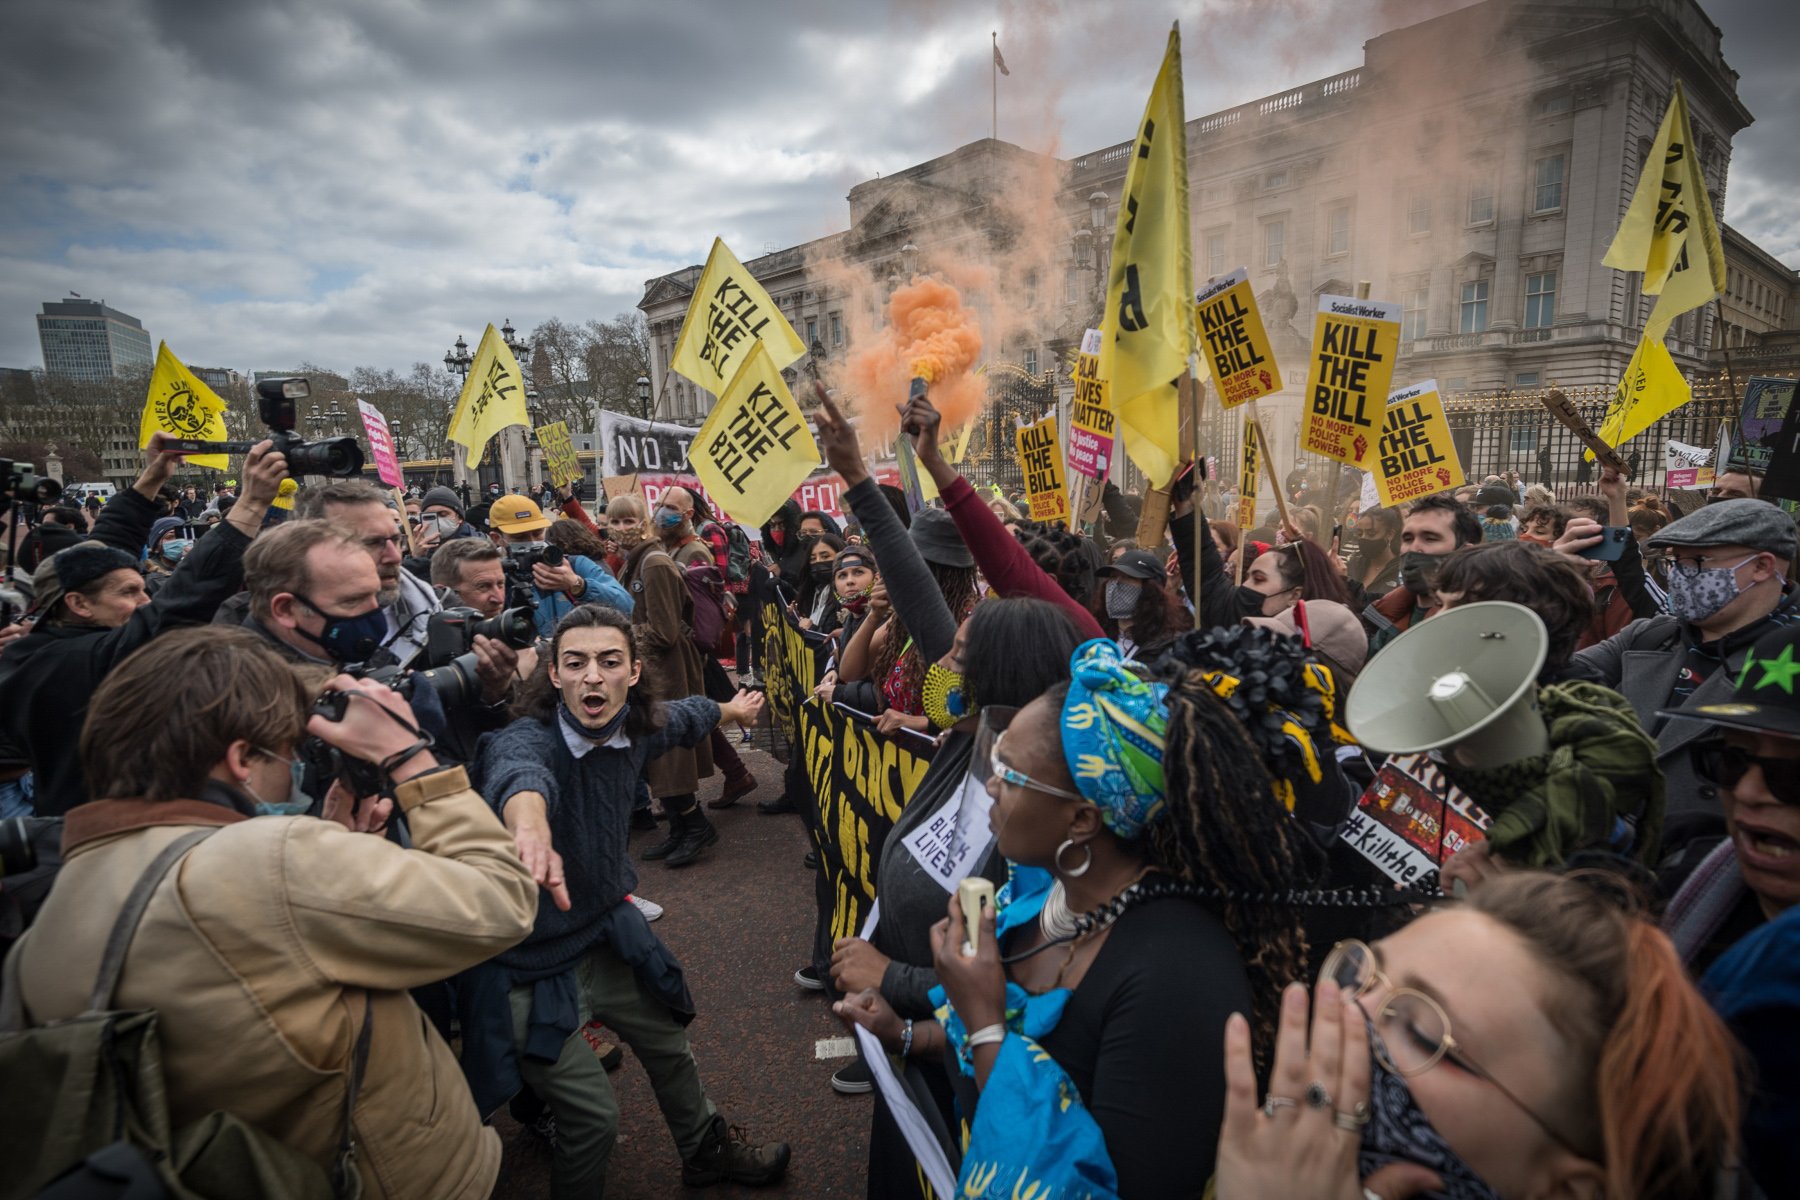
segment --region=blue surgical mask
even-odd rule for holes
[[[160,553],[164,561],[172,565],[178,563],[193,546],[193,541],[189,539],[178,539],[172,538],[164,541],[160,548]]]
[[[672,531],[680,526],[684,518],[682,514],[674,510],[668,509],[659,509],[656,514],[655,521],[659,529]]]
[[[300,629],[295,630],[321,648],[333,662],[346,664],[366,662],[380,646],[387,633],[386,617],[379,607],[353,617],[341,617],[325,613],[311,600],[296,594],[296,598],[324,619],[324,627],[317,636]]]
[[[313,802],[303,789],[304,764],[296,759],[290,759],[265,751],[257,751],[267,757],[287,762],[290,773],[290,789],[286,798],[279,802],[266,801],[245,781],[243,789],[254,801],[255,816],[283,816],[306,815],[313,807]]]

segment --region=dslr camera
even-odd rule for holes
[[[269,430],[275,450],[283,454],[290,474],[296,477],[306,475],[346,478],[360,477],[365,457],[355,438],[348,436],[306,441],[294,430],[298,422],[296,402],[310,397],[310,381],[303,377],[261,379],[256,385],[259,417]],[[209,441],[190,439],[167,439],[164,447],[178,453],[247,453],[256,443],[244,441]]]
[[[9,503],[14,501],[38,505],[54,504],[62,495],[63,487],[56,479],[36,476],[30,463],[17,463],[10,459],[0,458],[0,498]],[[0,511],[7,506],[0,503]]]
[[[527,604],[509,608],[490,618],[482,618],[476,608],[452,607],[431,615],[428,620],[424,653],[426,662],[433,667],[443,666],[472,651],[475,636],[483,636],[500,641],[515,650],[527,649],[536,641],[535,605]]]

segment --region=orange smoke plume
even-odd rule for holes
[[[985,381],[970,372],[983,351],[979,318],[965,306],[959,289],[940,278],[920,276],[893,292],[887,306],[886,323],[852,349],[846,368],[846,383],[858,402],[866,433],[891,442],[899,427],[895,405],[904,405],[912,376],[923,376],[931,386],[931,399],[942,415],[942,430],[946,434],[976,415],[985,402]]]

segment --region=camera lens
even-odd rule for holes
[[[343,437],[311,442],[300,442],[284,448],[290,473],[296,475],[318,475],[337,478],[351,478],[359,475],[365,458],[353,438]]]

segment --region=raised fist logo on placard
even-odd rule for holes
[[[1352,444],[1356,459],[1358,462],[1362,461],[1368,446],[1368,442],[1365,436],[1359,434]]]
[[[1444,467],[1440,467],[1436,469],[1435,474],[1442,487],[1449,487],[1451,483],[1451,473]]]

